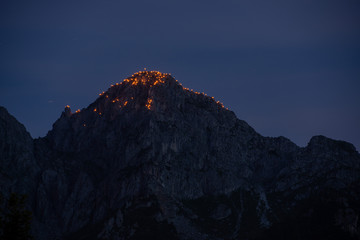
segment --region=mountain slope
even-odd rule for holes
[[[0,192],[3,193],[5,198],[9,197],[9,192],[25,193],[30,189],[34,187],[33,183],[21,180],[23,176],[30,177],[35,176],[39,169],[36,162],[33,151],[34,145],[32,138],[23,125],[18,122],[14,117],[10,115],[6,109],[0,106],[0,173]]]
[[[46,137],[32,141],[28,139],[34,161],[34,173],[22,179],[16,176],[17,167],[12,174],[20,182],[35,182],[36,187],[27,187],[28,194],[32,196],[31,207],[34,213],[34,235],[40,239],[266,239],[287,239],[297,237],[301,239],[319,239],[339,236],[355,239],[359,237],[359,225],[357,221],[360,212],[359,201],[360,156],[351,144],[318,136],[312,138],[307,147],[301,148],[285,138],[267,138],[260,135],[245,122],[236,118],[235,114],[209,96],[186,89],[168,74],[152,71],[141,71],[113,86],[99,96],[97,100],[86,108],[73,114],[68,105]],[[24,163],[20,155],[15,158]],[[19,133],[8,133],[14,136]]]

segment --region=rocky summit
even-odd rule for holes
[[[44,138],[32,139],[24,126],[8,113],[5,108],[0,107],[0,189],[3,199],[9,198],[11,193],[27,194],[26,208],[32,212],[31,235],[40,240],[59,239],[109,239],[113,240],[138,239],[218,240],[225,239],[360,239],[360,156],[352,144],[319,136],[313,137],[306,147],[299,147],[284,137],[263,137],[214,98],[185,88],[170,75],[154,71],[141,71],[119,83],[112,86],[85,109],[72,112],[68,105]]]

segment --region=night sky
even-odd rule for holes
[[[304,147],[313,135],[322,135],[351,142],[360,150],[360,0],[288,0],[280,1],[258,0],[156,1],[121,1],[99,0],[73,1],[0,0],[0,105],[5,106],[27,129],[33,137],[45,136],[66,105],[70,105],[73,111],[86,107],[96,99],[99,93],[136,72],[145,68],[170,73],[184,86],[213,96],[236,113],[237,117],[246,121],[264,136],[284,136]]]

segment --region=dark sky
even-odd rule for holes
[[[124,1],[96,0],[74,1],[0,0],[0,104],[6,107],[18,120],[24,124],[33,137],[44,136],[68,103],[73,111],[86,107],[113,83],[119,82],[133,73],[144,68],[170,73],[186,87],[212,95],[265,136],[284,136],[305,147],[311,136],[321,134],[332,138],[350,141],[360,150],[360,1],[356,0],[260,0],[241,0],[173,1],[169,0],[153,1]]]

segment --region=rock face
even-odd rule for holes
[[[38,239],[293,239],[360,239],[359,217],[360,211],[360,155],[350,143],[334,140],[321,136],[313,137],[306,148],[300,148],[284,137],[270,138],[261,136],[245,122],[236,118],[235,114],[211,97],[184,88],[170,75],[152,71],[139,72],[110,88],[85,109],[75,113],[67,106],[46,137],[33,140],[22,125],[9,115],[4,108],[0,108],[0,188],[4,195],[12,191],[29,194],[29,207],[33,213],[33,235]]]
[[[4,107],[0,107],[0,191],[4,197],[8,197],[10,192],[27,193],[31,188],[31,192],[35,189],[36,185],[31,179],[37,175],[40,170],[34,155],[34,142],[30,135],[22,124],[21,124],[12,116],[8,112]]]

